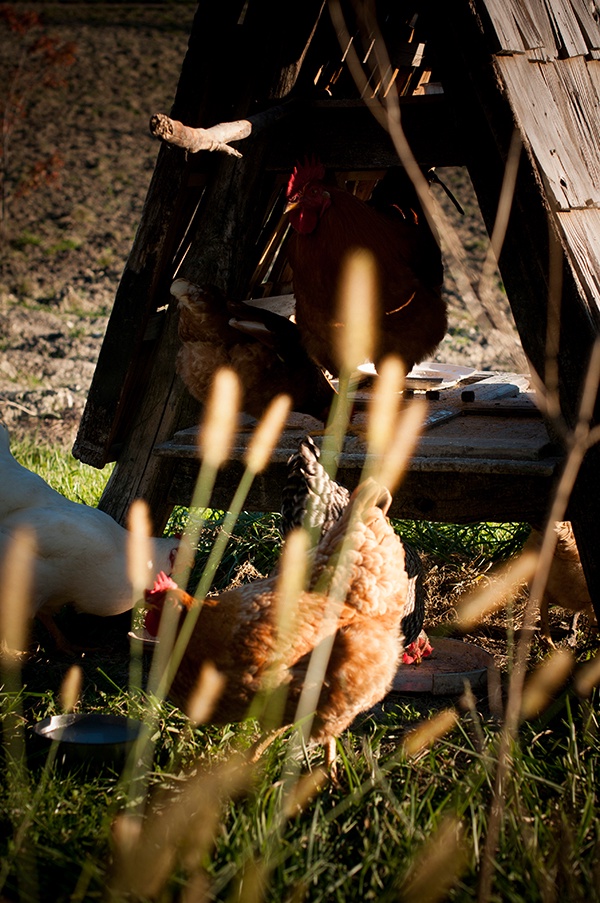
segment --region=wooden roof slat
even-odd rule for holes
[[[591,4],[571,1],[573,15],[576,17],[587,44],[589,51],[600,51],[600,22],[598,18],[595,18],[591,11]],[[596,14],[599,15],[598,5],[596,2]],[[592,52],[592,57],[596,58]]]
[[[600,25],[594,17],[585,0],[528,0],[527,5],[520,0],[484,0],[486,11],[495,30],[500,49],[496,52],[515,54],[527,53],[531,59],[539,60],[594,55],[600,49]]]
[[[500,46],[500,52],[513,53],[521,53],[545,46],[543,31],[528,10],[520,0],[483,0],[486,9]]]
[[[536,58],[545,60],[556,59],[559,57],[559,47],[556,30],[548,13],[547,4],[547,0],[528,0],[527,5],[541,35],[543,44],[541,54]]]
[[[558,213],[557,217],[560,229],[571,254],[571,260],[584,292],[596,317],[600,316],[600,211],[597,207],[584,210],[576,210]]]
[[[557,210],[565,210],[600,206],[600,159],[597,151],[600,146],[600,102],[598,65],[596,61],[587,62],[581,57],[549,63],[534,63],[523,56],[497,56],[496,61],[507,87],[511,105],[526,146],[530,147],[543,174]]]
[[[588,45],[580,27],[575,10],[579,9],[583,12],[585,5],[581,0],[546,0],[549,18],[558,37],[558,43],[563,55],[571,57],[587,55]]]

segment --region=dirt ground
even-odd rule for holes
[[[119,280],[133,242],[159,147],[148,131],[148,119],[153,112],[169,112],[173,100],[196,4],[185,2],[172,4],[14,4],[15,10],[38,10],[47,24],[44,32],[62,42],[74,42],[76,63],[64,71],[65,87],[33,89],[26,98],[26,113],[10,137],[5,172],[9,193],[1,234],[0,277],[0,413],[14,433],[32,431],[71,441],[81,415]],[[58,150],[64,161],[57,182],[18,198],[18,184],[37,162]],[[6,82],[18,61],[19,39],[0,22],[0,92],[6,96]]]
[[[159,146],[148,132],[150,114],[170,111],[196,5],[185,0],[174,3],[101,4],[60,3],[14,4],[15,9],[41,12],[47,35],[75,45],[75,63],[66,71],[64,88],[33,87],[25,97],[25,114],[9,137],[3,170],[8,190],[4,219],[0,224],[0,413],[14,436],[31,433],[72,444],[121,275],[135,236]],[[508,304],[498,279],[492,285],[491,304],[508,322],[508,336],[486,328],[478,309],[469,306],[457,287],[447,260],[446,287],[451,327],[435,359],[487,369],[523,370],[524,362]],[[461,218],[439,187],[434,190],[460,236],[471,281],[476,281],[484,258],[487,238],[468,176],[461,169],[438,172],[450,184],[466,213]],[[57,182],[19,198],[18,185],[37,162],[58,150],[64,161]],[[0,90],[6,96],[23,41],[0,22]]]

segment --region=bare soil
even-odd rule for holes
[[[171,109],[196,5],[193,1],[172,3],[102,4],[63,3],[13,4],[16,11],[33,10],[42,14],[46,35],[75,44],[76,63],[65,72],[66,86],[54,89],[41,87],[25,96],[26,113],[9,139],[5,173],[9,195],[0,237],[0,413],[14,434],[33,432],[71,442],[82,412],[120,277],[132,245],[159,147],[147,128],[150,114]],[[39,160],[58,150],[64,161],[57,182],[18,198],[19,182]],[[0,22],[0,91],[5,95],[23,41]]]
[[[34,433],[43,438],[72,444],[84,405],[119,281],[133,242],[158,151],[158,143],[149,135],[148,120],[153,112],[170,112],[196,4],[182,0],[169,3],[15,3],[16,11],[33,9],[43,16],[45,34],[75,45],[76,63],[66,71],[66,85],[56,89],[38,87],[25,97],[25,114],[9,138],[4,172],[9,195],[0,233],[0,413],[14,436]],[[452,325],[435,359],[487,369],[521,370],[524,363],[508,305],[498,277],[493,278],[492,304],[508,321],[508,338],[486,327],[477,309],[469,308],[447,266],[446,291]],[[472,275],[480,271],[488,241],[470,181],[464,170],[438,171],[451,186],[466,212],[461,218],[439,188],[434,190],[459,234]],[[18,198],[18,183],[38,161],[58,150],[64,161],[58,181]],[[6,96],[22,40],[0,22],[0,88]]]

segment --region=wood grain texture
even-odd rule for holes
[[[552,205],[558,210],[583,209],[600,205],[600,97],[598,89],[600,76],[600,61],[586,62],[582,57],[546,63],[531,62],[526,56],[497,56],[496,63],[518,126],[526,145],[530,148],[542,175]]]
[[[484,27],[491,25],[498,47],[495,52],[517,54],[528,54],[531,59],[548,60],[569,57],[593,55],[600,47],[600,26],[586,0],[529,0],[525,3],[520,0],[484,0],[483,5],[490,21],[484,23]]]

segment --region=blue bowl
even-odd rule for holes
[[[56,761],[60,766],[101,768],[108,767],[118,770],[123,768],[128,754],[139,735],[142,726],[141,722],[124,716],[95,713],[74,713],[48,717],[37,723],[32,730],[40,744],[48,751],[53,743],[57,743]]]

